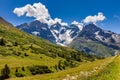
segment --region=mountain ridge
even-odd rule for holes
[[[39,37],[46,39],[56,44],[58,44],[58,45],[67,46],[77,49],[77,50],[82,50],[88,53],[92,50],[92,53],[96,54],[95,53],[98,54],[99,53],[92,49],[91,48],[89,49],[89,46],[85,46],[80,49],[80,46],[79,46],[79,49],[75,47],[75,45],[73,46],[73,44],[75,44],[75,40],[78,39],[80,37],[80,39],[81,39],[80,42],[77,41],[76,42],[78,42],[78,44],[84,41],[81,41],[81,40],[83,40],[86,41],[86,43],[84,42],[84,44],[88,43],[88,40],[92,41],[92,43],[95,43],[96,46],[98,46],[98,45],[104,47],[108,52],[107,53],[109,53],[113,55],[113,52],[115,52],[116,50],[120,50],[120,35],[113,32],[111,31],[104,30],[92,23],[89,24],[85,24],[85,25],[83,24],[78,25],[78,24],[72,24],[68,26],[63,26],[60,23],[57,22],[56,24],[50,26],[50,25],[46,24],[46,23],[42,23],[40,21],[38,21],[38,24],[35,24],[33,25],[33,24],[29,25],[28,27],[25,27],[25,28],[28,28],[29,32],[26,29],[25,30],[23,25],[26,25],[26,24],[22,24],[22,25],[17,26],[19,29],[21,29],[29,33],[32,34],[32,30],[33,32],[36,31],[36,33],[38,34],[37,36],[39,36]],[[48,37],[48,34],[46,34],[44,36],[39,35],[40,33],[43,33],[44,34],[45,31],[44,30],[46,30],[48,32],[49,31],[49,36],[51,36],[51,37]],[[41,31],[39,31],[39,28],[41,29],[41,27],[44,27]],[[28,27],[31,27],[35,29],[28,28]],[[37,30],[36,26],[39,27]],[[32,22],[31,23],[34,23],[34,21]],[[37,25],[34,27],[34,25]],[[84,38],[84,39],[81,39],[81,38]],[[84,47],[85,47],[85,50],[84,50]],[[43,26],[46,25],[45,27]],[[86,51],[86,49],[88,50]],[[100,52],[102,54],[102,52]],[[44,29],[47,28],[47,29]],[[83,44],[81,45],[82,46]],[[92,45],[92,44],[89,44]],[[111,51],[111,52],[108,51]],[[50,39],[52,39],[50,40]],[[91,43],[89,42],[89,43]],[[98,49],[96,48],[96,49]],[[105,51],[105,50],[103,52]],[[29,23],[30,24],[30,23]],[[41,24],[40,23],[41,23]],[[39,24],[40,24],[40,25]],[[77,44],[76,44],[77,45]],[[112,49],[112,50],[111,50]],[[111,53],[112,52],[112,53]]]
[[[69,46],[74,48],[78,50],[82,50],[88,53],[100,56],[106,56],[115,55],[116,51],[119,51],[120,50],[120,46],[118,45],[120,45],[119,38],[120,38],[119,34],[114,33],[114,32],[102,30],[102,29],[98,27],[94,24],[88,24],[88,26],[87,24],[79,34],[76,39],[72,40],[74,41],[70,43]],[[117,36],[116,38],[113,36]]]
[[[39,34],[37,36],[41,37],[50,41],[54,43],[59,44],[67,45],[68,44],[77,36],[78,32],[80,32],[82,28],[78,27],[77,25],[73,24],[69,26],[63,26],[59,23],[58,22],[52,25],[51,26],[45,23],[41,23],[41,22],[36,20],[30,23],[25,23],[18,26],[16,26],[20,29],[25,31],[26,32],[30,33],[31,34],[35,32]],[[36,21],[38,22],[36,25]],[[37,28],[38,27],[40,28]],[[39,30],[40,29],[42,30]]]

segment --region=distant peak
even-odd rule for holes
[[[102,29],[95,24],[91,23],[86,25],[85,24],[84,28],[91,29],[97,29],[101,30]]]
[[[88,23],[90,24],[86,24],[85,27],[92,26],[93,27],[97,27],[97,25],[92,23]]]

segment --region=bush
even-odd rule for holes
[[[24,67],[22,67],[22,71],[25,71]]]
[[[0,44],[1,46],[5,46],[5,41],[2,37],[0,40]]]
[[[16,77],[24,77],[25,75],[19,72],[17,72],[15,73]]]
[[[36,66],[29,67],[29,69],[32,75],[41,74],[47,73],[51,73],[52,72],[47,66],[43,66],[35,65]]]
[[[15,72],[18,72],[18,68],[17,67]]]
[[[26,53],[24,53],[24,56],[30,56]]]
[[[3,80],[9,78],[10,73],[10,69],[8,65],[6,64],[4,68],[2,69],[1,74],[1,80]]]
[[[15,41],[13,45],[15,46],[18,46],[18,43],[16,42]]]

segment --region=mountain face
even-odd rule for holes
[[[114,55],[114,52],[120,50],[120,35],[110,31],[103,30],[95,25],[96,24],[88,24],[83,27],[78,25],[72,24],[68,26],[63,26],[59,23],[58,22],[50,26],[49,25],[45,23],[41,23],[40,21],[32,21],[34,22],[22,24],[16,27],[18,27],[18,28],[27,32],[31,34],[33,34],[45,39],[46,39],[56,44],[62,45],[64,46],[68,46],[74,48],[78,50],[81,50],[91,54],[102,56],[105,56]]]
[[[29,33],[32,34],[36,35],[40,37],[48,40],[54,43],[62,45],[67,45],[71,42],[72,42],[73,39],[77,37],[78,34],[81,30],[79,27],[73,24],[69,26],[63,26],[59,23],[57,21],[57,23],[50,26],[45,23],[40,23],[42,22],[35,20],[37,21],[34,21],[30,23],[25,23],[18,26],[17,27],[22,30],[24,30],[24,31]]]
[[[20,29],[25,31],[26,32],[30,33],[31,34],[35,34],[33,35],[39,36],[52,42],[55,42],[55,39],[50,30],[47,24],[43,23],[40,23],[42,22],[35,20],[37,21],[32,22],[28,24],[28,23],[23,24],[17,27]]]
[[[120,35],[117,34],[113,32],[109,31],[102,30],[102,29],[93,24],[89,24],[87,25],[86,25],[76,38],[69,44],[69,46],[79,50],[83,50],[84,51],[95,55],[104,56],[114,55],[114,52],[118,50],[120,50]]]
[[[120,42],[119,38],[120,40],[120,35],[119,35],[115,33],[110,31],[106,31],[101,29],[95,25],[93,24],[88,24],[90,25],[86,25],[80,33],[78,37],[85,37],[86,39],[90,39],[94,41],[99,41],[107,43],[112,43],[110,44],[115,43],[116,45],[116,43],[120,43]],[[119,45],[120,44],[118,44],[118,45]]]

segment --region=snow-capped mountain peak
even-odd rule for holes
[[[78,23],[72,23],[74,24],[67,26],[69,25],[62,25],[62,24],[58,22],[54,23],[56,24],[50,25],[46,23],[43,23],[39,21],[35,20],[37,21],[34,21],[30,23],[20,24],[22,25],[17,26],[18,28],[23,30],[31,34],[33,34],[48,40],[54,43],[62,45],[67,45],[71,42],[72,42],[73,39],[77,37],[79,33],[83,28],[82,24]]]

